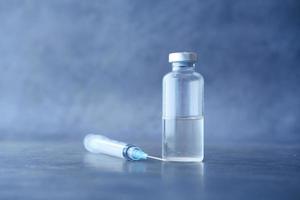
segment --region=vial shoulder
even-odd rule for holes
[[[163,82],[167,81],[168,80],[173,78],[174,76],[173,72],[168,72],[170,73],[165,74],[163,78]]]
[[[189,73],[182,73],[170,72],[166,74],[163,78],[163,82],[165,82],[171,80],[181,80],[185,81],[183,80],[190,81],[200,81],[200,82],[204,81],[204,80],[203,76],[199,73],[194,71],[195,72]]]
[[[202,76],[203,75],[197,72],[193,72],[193,76],[202,81],[204,81],[204,77]]]

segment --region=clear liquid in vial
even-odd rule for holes
[[[199,117],[188,117],[169,119],[163,119],[163,149],[162,154],[163,158],[167,161],[193,162],[201,162],[203,159],[203,154],[204,149],[203,144],[203,133],[204,129],[203,116]]]

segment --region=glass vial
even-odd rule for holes
[[[204,155],[204,140],[203,136],[204,132],[203,128],[203,104],[204,82],[203,76],[195,71],[195,64],[197,60],[197,56],[196,53],[190,52],[178,52],[169,54],[169,62],[172,63],[172,71],[164,76],[163,81],[163,114],[162,119],[163,123],[162,138],[162,157],[167,161],[198,162],[202,162]]]

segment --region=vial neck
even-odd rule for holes
[[[172,71],[179,72],[191,72],[195,70],[195,63],[189,62],[173,62],[172,65]]]

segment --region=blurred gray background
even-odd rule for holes
[[[161,79],[171,68],[167,61],[168,53],[176,51],[195,51],[200,55],[197,69],[205,78],[205,139],[207,143],[253,142],[258,143],[300,143],[300,95],[299,91],[300,77],[300,0],[212,0],[208,1],[192,0],[178,1],[104,0],[84,1],[74,0],[28,1],[0,0],[0,139],[80,139],[87,133],[101,133],[112,137],[126,139],[130,141],[140,140],[160,142],[161,132]]]

